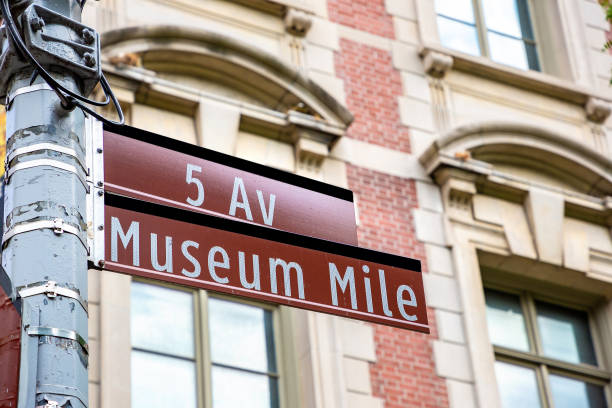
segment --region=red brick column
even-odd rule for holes
[[[410,149],[409,129],[400,124],[398,98],[403,92],[400,73],[394,68],[390,52],[351,40],[340,38],[340,49],[335,56],[336,75],[344,81],[348,108],[356,118],[346,136],[365,142],[408,153]],[[428,407],[449,407],[445,380],[435,374],[432,345],[437,336],[435,315],[431,309],[428,315],[433,333],[428,336],[413,332],[376,325],[374,329],[377,358],[377,363],[372,365],[370,370],[373,394],[385,401],[385,408]],[[360,214],[359,245],[422,260],[424,273],[428,270],[424,245],[416,239],[412,210],[418,206],[416,187],[413,180],[397,177],[349,164],[347,170],[349,188],[357,194]],[[328,0],[329,16],[333,22],[385,38],[394,39],[392,17],[386,13],[384,0]]]

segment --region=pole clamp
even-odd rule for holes
[[[42,83],[19,88],[6,96],[5,104],[7,112],[10,109],[14,100],[17,96],[38,91],[42,90],[46,90],[53,91],[53,89],[46,83]]]
[[[83,299],[78,291],[57,285],[56,281],[49,281],[45,282],[38,282],[30,285],[19,287],[17,288],[17,292],[21,298],[25,298],[38,295],[43,294],[52,299],[58,296],[67,297],[78,301],[88,315],[88,303]]]
[[[89,350],[87,342],[76,331],[64,329],[48,327],[44,326],[34,326],[27,329],[27,334],[30,336],[46,336],[66,339],[70,340],[75,341],[80,345],[86,355],[89,355]]]
[[[14,173],[18,171],[37,167],[46,166],[70,172],[76,175],[87,191],[89,190],[85,177],[81,174],[76,166],[58,160],[50,159],[37,159],[18,163],[12,166],[9,165],[7,160],[6,171],[6,183],[10,185],[11,178]]]
[[[6,231],[5,232],[2,238],[2,247],[8,241],[16,235],[41,229],[51,229],[56,235],[60,235],[64,233],[69,233],[74,235],[79,238],[79,239],[86,249],[88,249],[86,239],[82,236],[80,228],[66,222],[62,219],[56,218],[52,220],[41,220],[29,222],[25,222],[15,225]]]
[[[75,149],[68,147],[62,146],[58,146],[54,144],[50,143],[39,143],[15,149],[6,159],[7,165],[14,159],[18,156],[41,151],[51,151],[69,156],[75,159],[79,164],[85,174],[89,175],[89,170],[86,164],[83,160],[79,155]]]

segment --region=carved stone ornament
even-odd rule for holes
[[[438,52],[433,50],[425,49],[421,54],[423,61],[424,67],[426,72],[430,75],[437,78],[443,78],[453,65],[453,58],[449,55]]]
[[[291,34],[302,37],[306,35],[312,25],[312,19],[310,15],[305,12],[296,9],[290,8],[286,11],[284,22],[286,31]]]
[[[611,111],[611,107],[608,102],[598,98],[590,97],[587,102],[585,106],[586,114],[588,119],[592,121],[597,123],[601,123],[605,122],[610,115]]]

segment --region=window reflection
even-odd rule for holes
[[[493,344],[504,347],[525,351],[529,351],[529,344],[524,316],[521,306],[519,297],[514,295],[487,289],[485,290],[487,323],[489,331],[490,338]]]
[[[537,316],[537,320],[544,354],[549,357],[573,363],[584,363],[593,365],[597,364],[588,321],[588,315],[584,312],[566,308],[542,302],[536,302]]]
[[[475,20],[472,0],[435,0],[435,9],[437,14],[474,24]]]
[[[540,70],[536,49],[536,45],[527,0],[436,0],[435,5],[440,42],[445,46],[472,55],[485,55],[497,62],[520,69],[527,69]]]
[[[277,394],[275,385],[276,379],[269,378],[267,375],[256,375],[237,370],[221,367],[213,367],[212,373],[213,405],[214,408],[268,408],[278,406],[274,400]]]
[[[212,386],[213,408],[242,408],[246,407],[263,408],[278,408],[278,379],[273,334],[272,311],[240,303],[209,297],[209,319],[210,347],[212,363]]]
[[[550,380],[551,390],[555,408],[606,408],[605,395],[604,397],[603,387],[581,381],[576,379],[555,375],[551,375]]]
[[[176,407],[197,408],[195,362],[187,360],[133,350],[131,358],[131,390],[132,408],[159,408]]]
[[[448,47],[476,56],[481,54],[476,27],[452,20],[451,20],[439,15],[438,20],[438,26],[441,43]]]
[[[536,374],[534,369],[498,361],[494,364],[503,408],[513,408],[522,407],[537,408],[541,406],[539,396]]]
[[[194,358],[194,334],[193,297],[191,293],[170,289],[164,287],[135,282],[131,286],[131,334],[133,347],[190,358]]]

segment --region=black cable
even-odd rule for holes
[[[100,120],[108,123],[122,125],[124,122],[124,116],[121,108],[112,91],[103,73],[101,76],[100,82],[105,95],[105,100],[101,102],[84,97],[66,88],[53,78],[49,73],[36,59],[30,52],[23,41],[10,11],[8,4],[8,0],[0,0],[0,10],[5,17],[6,25],[11,38],[24,56],[35,68],[38,73],[53,90],[59,98],[63,107],[68,110],[78,106],[79,108]],[[120,122],[113,122],[103,117],[82,103],[90,105],[102,107],[109,104],[111,99],[120,119]],[[80,6],[84,6],[86,0],[81,0]]]
[[[19,49],[29,62],[37,68],[41,77],[57,92],[57,90],[61,91],[62,93],[86,103],[96,106],[106,106],[110,102],[109,98],[102,102],[91,100],[76,93],[66,88],[58,82],[47,72],[45,68],[41,66],[33,55],[32,55],[23,41],[10,11],[8,4],[8,0],[2,0],[0,3],[3,13],[6,17],[7,28],[11,37]],[[58,95],[62,101],[64,106],[68,101],[65,95]]]
[[[125,122],[125,118],[122,109],[111,88],[109,83],[104,75],[102,75],[100,82],[103,89],[106,95],[110,95],[112,101],[119,118],[118,122],[113,121],[103,117],[92,109],[78,101],[75,102],[75,105],[80,108],[84,112],[89,114],[99,120],[103,122],[108,124],[122,126]]]

